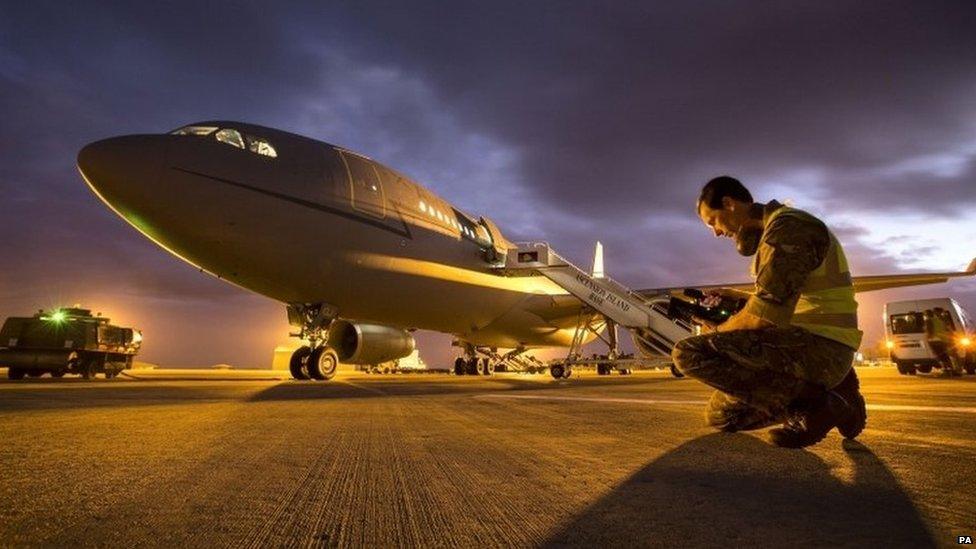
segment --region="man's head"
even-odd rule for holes
[[[711,229],[717,237],[722,236],[734,238],[745,223],[749,220],[751,207],[753,203],[752,195],[742,184],[739,180],[729,176],[720,176],[710,180],[703,188],[698,200],[697,211],[700,218]]]

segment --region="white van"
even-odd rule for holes
[[[933,368],[953,369],[958,373],[963,369],[969,374],[976,373],[976,339],[973,321],[954,299],[947,298],[930,299],[890,302],[885,305],[884,313],[886,344],[892,360],[902,375],[913,375],[917,372],[930,373]],[[941,354],[926,338],[926,315],[938,314],[950,334],[951,342]]]

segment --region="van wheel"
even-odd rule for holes
[[[26,374],[26,371],[20,368],[14,367],[8,368],[8,379],[13,380],[20,380],[24,378]]]
[[[924,373],[926,374],[931,373],[932,369],[932,365],[928,364],[921,364],[916,366],[916,368],[918,372]]]

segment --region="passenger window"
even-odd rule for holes
[[[267,140],[248,135],[247,139],[249,151],[262,155],[274,158],[277,156],[276,151],[272,145]]]
[[[194,126],[186,126],[170,132],[173,135],[207,136],[214,132],[217,128],[216,127],[202,126]]]
[[[232,145],[241,149],[245,148],[243,139],[241,135],[237,130],[225,128],[216,132],[215,136],[218,141]]]

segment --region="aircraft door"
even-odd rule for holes
[[[353,209],[381,219],[386,217],[386,198],[382,179],[378,171],[369,160],[347,151],[340,151],[340,157],[345,167],[348,179],[350,203]]]

